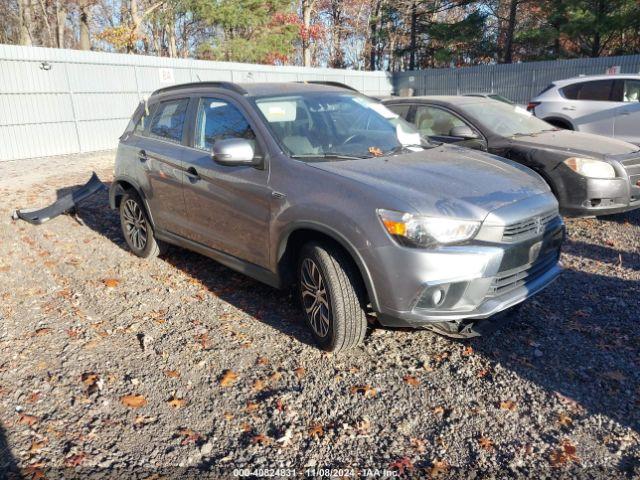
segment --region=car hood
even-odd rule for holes
[[[540,148],[565,153],[569,156],[584,156],[596,158],[602,158],[606,156],[624,155],[638,150],[637,146],[623,141],[587,133],[565,130],[543,132],[538,134],[514,137],[507,139],[510,145],[528,148]]]
[[[403,155],[355,160],[309,163],[313,167],[360,182],[376,190],[382,196],[391,195],[407,203],[419,213],[426,215],[447,216],[466,219],[483,220],[489,212],[502,207],[549,191],[548,186],[537,174],[527,168],[505,159],[481,152],[454,146],[442,146]]]

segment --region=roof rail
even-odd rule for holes
[[[310,84],[330,86],[342,88],[350,90],[356,92],[361,93],[355,88],[340,82],[332,81],[310,80],[306,80],[304,81],[299,81],[296,83],[301,83]]]
[[[152,95],[160,93],[188,88],[201,87],[206,87],[221,88],[231,90],[235,92],[243,95],[248,93],[245,89],[238,85],[232,82],[222,81],[204,81],[200,82],[194,82],[178,84],[165,87],[155,90]]]

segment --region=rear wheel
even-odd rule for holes
[[[133,253],[138,256],[144,258],[152,258],[157,256],[165,250],[165,244],[156,240],[154,236],[154,232],[145,209],[143,202],[137,194],[133,192],[126,192],[121,198],[119,211],[120,211],[121,228],[127,244]]]
[[[363,306],[363,293],[359,273],[353,263],[343,251],[329,244],[311,243],[303,247],[298,266],[298,283],[301,302],[308,325],[316,341],[323,349],[335,352],[352,348],[361,344],[365,336],[367,325],[366,315]]]

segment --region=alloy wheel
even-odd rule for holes
[[[125,203],[122,212],[126,233],[133,246],[138,250],[143,250],[147,243],[147,224],[142,210],[137,202],[132,199],[128,199]]]
[[[331,321],[331,311],[329,299],[324,280],[321,272],[319,268],[313,260],[309,258],[305,258],[301,266],[300,287],[303,305],[310,325],[315,333],[320,337],[325,337],[328,333]]]

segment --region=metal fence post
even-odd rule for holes
[[[69,74],[68,69],[68,63],[64,61],[64,68],[67,85],[68,92],[71,103],[72,114],[74,123],[77,141],[78,147],[78,153],[82,153],[83,151],[81,139],[79,130],[78,121],[75,105],[74,94],[73,90],[71,86]]]

